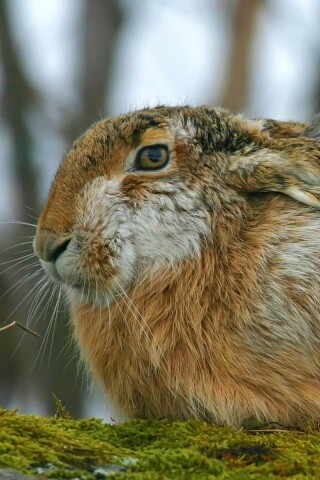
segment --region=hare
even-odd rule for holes
[[[39,219],[34,248],[47,274],[62,286],[68,298],[76,337],[83,358],[93,373],[103,384],[109,399],[128,417],[180,419],[197,418],[236,428],[258,422],[298,425],[320,419],[320,147],[318,118],[312,125],[268,120],[247,120],[219,108],[161,107],[146,109],[96,123],[75,143],[64,159],[54,179],[48,199]]]

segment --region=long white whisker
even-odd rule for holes
[[[129,326],[126,316],[125,316],[123,311],[119,304],[119,303],[114,295],[111,292],[111,295],[120,312],[125,323],[128,328]],[[136,318],[138,322],[138,320],[133,312],[132,311],[134,318]],[[109,310],[109,315],[110,313],[110,308]],[[130,312],[130,309],[129,310]]]
[[[97,303],[98,297],[98,285],[97,278],[95,278],[95,282],[96,292],[95,298],[93,303],[94,309]]]
[[[7,297],[10,298],[26,283],[38,275],[43,272],[41,267],[36,272],[32,273],[32,275],[27,274],[21,279],[13,285],[5,292],[0,296],[0,300],[1,300],[5,297],[11,292],[11,294]]]
[[[22,304],[24,302],[26,302],[27,305],[30,301],[30,297],[35,290],[38,286],[36,283],[28,293],[19,303],[10,314],[3,323],[3,324],[7,323],[9,319],[11,319],[14,314]]]
[[[15,224],[29,226],[36,228],[37,226],[36,224],[32,224],[27,222],[21,221],[12,220],[10,221],[1,221],[0,224]]]
[[[114,275],[111,274],[114,280],[118,286],[121,293],[121,297],[122,299],[126,304],[129,309],[136,319],[138,321],[137,315],[139,316],[141,320],[139,323],[141,325],[147,330],[151,337],[154,341],[157,348],[162,357],[166,362],[165,357],[160,346],[153,333],[150,327],[145,319],[141,314],[123,288]],[[135,310],[137,314],[136,316],[133,311],[130,307],[126,301],[126,299]]]
[[[17,276],[18,275],[20,275],[23,270],[30,269],[30,270],[35,268],[39,266],[38,262],[34,261],[33,263],[28,263],[24,265],[20,266],[20,268],[16,271],[12,270],[10,273],[11,277],[13,278]],[[11,268],[7,270],[8,271],[12,269]],[[12,267],[13,269],[13,266]]]
[[[35,315],[36,312],[34,312],[33,311],[31,320],[36,326],[40,318],[45,318],[47,313],[48,307],[48,302],[52,294],[52,290],[47,290],[45,289],[49,286],[48,285],[52,284],[50,280],[48,278],[41,289],[40,294],[44,292],[44,296],[39,302],[39,306],[37,306],[36,311],[38,310],[45,299],[45,296],[49,295],[49,298],[38,315],[37,319],[34,319]]]
[[[44,337],[38,353],[34,363],[33,368],[34,368],[41,354],[41,358],[40,365],[42,365],[43,361],[44,354],[48,340],[52,326],[52,318],[53,313],[52,312]],[[46,313],[56,293],[57,288],[58,288],[56,284],[54,284],[54,285],[47,303],[46,309]]]
[[[37,221],[38,221],[39,217],[39,216],[32,215],[32,214],[28,212],[27,216]],[[33,210],[35,210],[29,207],[26,207],[29,209]]]
[[[127,294],[124,290],[120,283],[117,280],[115,276],[111,274],[114,280],[118,286],[121,294],[121,298],[123,296],[132,306],[135,310],[139,316],[143,321],[146,325],[147,322],[146,321],[134,304]]]
[[[45,277],[43,279],[43,277],[36,283],[37,287],[41,282],[45,283],[40,287],[33,300],[29,310],[28,315],[26,322],[26,326],[29,326],[36,312],[41,304],[40,300],[35,310],[31,312],[32,309],[35,302],[39,297],[48,284]],[[17,345],[12,354],[13,357],[19,348],[24,338],[25,338],[26,333],[25,331]]]
[[[1,253],[11,250],[11,249],[19,247],[23,245],[27,245],[27,244],[31,245],[33,242],[32,240],[28,240],[30,241],[23,242],[13,245],[10,246],[2,250],[1,249]],[[20,251],[19,253],[21,253]]]
[[[3,262],[0,263],[0,266],[2,266],[14,263],[17,264],[18,264],[17,262],[27,258],[29,258],[33,256],[36,257],[36,256],[33,252],[31,253],[29,249],[19,253],[23,253],[30,252],[26,255],[23,255],[13,259]]]
[[[130,305],[126,300],[130,300],[130,301],[134,307],[138,315],[141,319],[143,323],[144,326],[151,332],[149,327],[148,327],[147,323],[144,318],[134,305],[132,301],[131,301],[122,287],[117,280],[114,275],[111,274],[111,275],[113,279],[117,284],[119,288],[120,292],[120,296],[122,300],[123,300],[129,311],[130,312],[132,313],[134,317],[141,326],[141,323],[138,318],[137,316],[132,309]],[[117,298],[116,295],[112,295],[113,299],[119,308],[119,303],[117,302]],[[124,318],[123,312],[121,308],[120,310]]]
[[[39,289],[35,295],[32,303],[29,310],[26,323],[27,323],[27,325],[31,324],[32,320],[39,309],[41,305],[42,301],[40,298],[43,292],[48,286],[49,282],[48,281],[45,277],[42,277],[37,283],[37,285],[41,284],[40,285]]]
[[[53,326],[51,336],[51,340],[49,352],[48,362],[48,366],[49,368],[50,361],[52,354],[53,346],[54,336],[56,325],[59,308],[60,301],[61,295],[61,286],[59,286],[58,291],[58,296],[53,312],[52,316],[53,320]]]
[[[31,258],[35,256],[31,254],[25,257],[21,260],[15,263],[4,270],[3,269],[0,273],[3,274],[9,271],[13,268],[19,265],[28,261],[30,261]]]

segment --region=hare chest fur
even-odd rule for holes
[[[320,250],[318,238],[320,227],[320,146],[315,125],[267,120],[250,121],[222,110],[208,107],[158,107],[104,120],[92,126],[73,146],[62,162],[39,220],[34,246],[45,271],[66,292],[82,357],[94,374],[103,384],[109,398],[129,417],[182,419],[197,418],[238,427],[253,422],[277,422],[295,425],[320,418]]]

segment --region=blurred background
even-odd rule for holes
[[[138,108],[160,104],[220,105],[251,117],[266,117],[281,119],[309,120],[315,112],[320,111],[320,0],[0,0],[0,311],[0,328],[14,321],[29,325],[42,336],[41,340],[16,326],[0,332],[0,407],[19,408],[22,412],[48,415],[55,411],[54,393],[74,416],[97,416],[109,419],[115,413],[106,407],[98,387],[89,392],[87,380],[77,365],[77,350],[73,344],[63,301],[58,306],[52,290],[44,287],[32,250],[31,242],[37,218],[58,165],[74,139],[94,121]]]

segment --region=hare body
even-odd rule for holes
[[[254,422],[276,422],[296,425],[306,421],[317,421],[320,416],[320,247],[319,243],[320,143],[316,138],[317,126],[290,122],[248,121],[220,109],[177,107],[142,111],[97,123],[77,141],[62,163],[39,221],[34,247],[47,273],[64,286],[70,302],[76,337],[83,357],[93,372],[104,383],[107,394],[128,417],[184,419],[195,417],[236,427]]]

